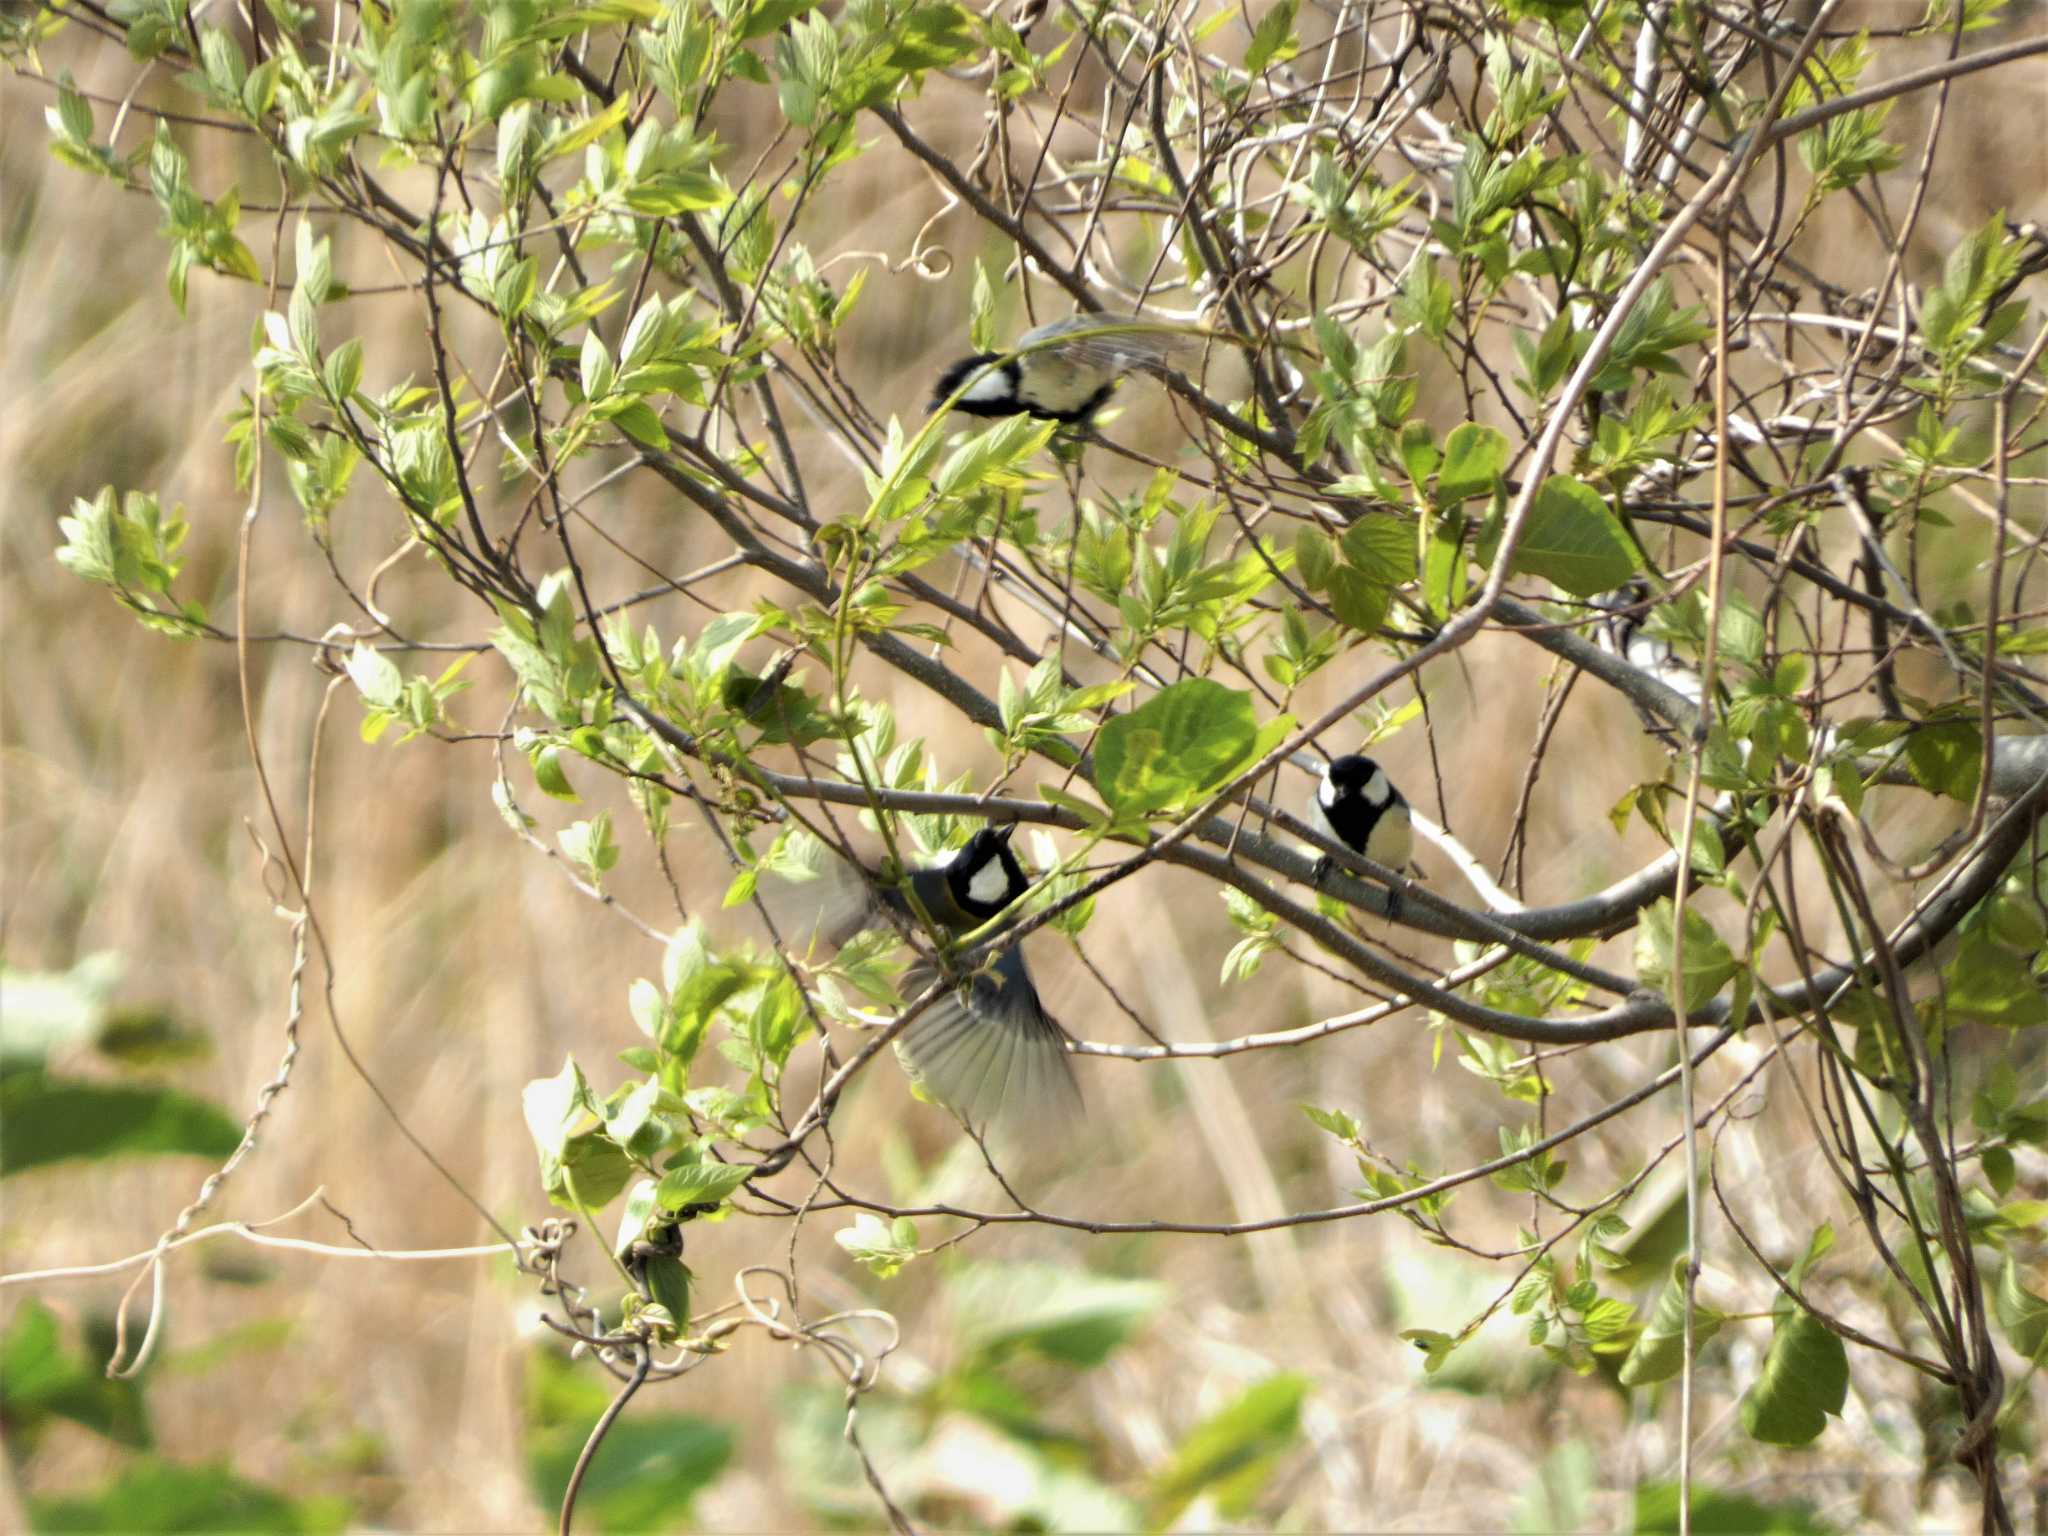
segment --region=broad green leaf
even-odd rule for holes
[[[1297,532],[1295,543],[1296,569],[1304,586],[1312,592],[1323,589],[1336,562],[1336,551],[1330,538],[1319,529],[1305,526]]]
[[[1740,1419],[1746,1433],[1760,1442],[1783,1446],[1803,1446],[1819,1436],[1829,1414],[1839,1414],[1846,1399],[1848,1380],[1847,1356],[1842,1340],[1804,1309],[1794,1305],[1781,1314],[1759,1376],[1740,1399]]]
[[[554,1077],[529,1081],[522,1093],[523,1115],[541,1156],[544,1182],[550,1182],[554,1164],[559,1162],[574,1127],[593,1112],[587,1084],[573,1058],[566,1060],[564,1068]]]
[[[593,1129],[568,1137],[561,1160],[559,1181],[545,1186],[552,1201],[566,1209],[575,1209],[580,1205],[594,1212],[604,1207],[628,1187],[637,1170],[625,1151],[602,1129]]]
[[[1621,526],[1597,490],[1570,476],[1558,475],[1546,480],[1537,494],[1512,561],[1513,572],[1543,577],[1571,595],[1588,598],[1624,584],[1637,570],[1637,555]],[[1495,549],[1483,542],[1479,557],[1490,565]]]
[[[683,1163],[665,1171],[659,1185],[657,1199],[663,1209],[677,1212],[692,1204],[715,1204],[724,1200],[746,1182],[753,1172],[752,1167],[714,1162]]]
[[[693,1499],[722,1472],[732,1455],[734,1435],[728,1426],[698,1417],[670,1413],[630,1414],[614,1423],[587,1470],[575,1510],[579,1531],[633,1533],[687,1528]],[[560,1507],[569,1479],[590,1432],[591,1422],[576,1422],[529,1433],[526,1443],[530,1487],[540,1506],[551,1511]]]
[[[96,1493],[29,1500],[29,1527],[39,1532],[122,1532],[151,1536],[155,1533],[210,1532],[316,1533],[340,1530],[347,1518],[347,1505],[330,1498],[293,1499],[278,1491],[238,1478],[225,1463],[179,1463],[146,1456],[126,1464],[116,1478]]]
[[[224,1158],[240,1144],[242,1127],[215,1105],[162,1086],[53,1079],[38,1069],[0,1077],[0,1177],[65,1160],[170,1154]]]
[[[1363,635],[1375,635],[1385,620],[1391,604],[1392,589],[1352,565],[1341,565],[1330,571],[1326,584],[1330,609],[1339,622]]]
[[[1442,462],[1442,454],[1435,441],[1433,432],[1425,421],[1417,419],[1403,423],[1396,446],[1404,468],[1413,484],[1420,489]]]
[[[1905,739],[1905,757],[1914,776],[1926,788],[1967,804],[1975,799],[1982,760],[1982,744],[1976,725],[1958,720],[1915,727]]]
[[[1682,1257],[1673,1264],[1672,1273],[1643,1332],[1637,1338],[1620,1368],[1619,1379],[1623,1386],[1645,1386],[1680,1374],[1684,1349],[1684,1261]],[[1719,1312],[1694,1302],[1694,1354],[1717,1332],[1725,1319]]]
[[[1424,520],[1425,551],[1422,566],[1424,600],[1433,614],[1447,616],[1462,604],[1468,587],[1468,557],[1465,545],[1466,519],[1460,511],[1449,510]]]
[[[1437,472],[1435,500],[1442,505],[1491,494],[1508,461],[1510,449],[1507,438],[1496,429],[1468,422],[1453,429],[1444,443],[1442,462]]]
[[[2001,1268],[1994,1294],[1994,1311],[2000,1325],[2013,1347],[2022,1357],[2037,1365],[2048,1364],[2048,1303],[2021,1284],[2016,1259],[2008,1253]]]
[[[1251,695],[1200,677],[1170,685],[1134,711],[1111,719],[1101,730],[1096,753],[1096,784],[1106,803],[1119,815],[1142,814],[1186,803],[1224,783],[1252,760],[1259,733]]]
[[[1739,963],[1701,912],[1690,902],[1685,912],[1684,972],[1683,997],[1688,1014],[1712,1000],[1738,971]],[[1635,962],[1641,982],[1664,995],[1670,991],[1674,928],[1672,900],[1663,897],[1645,911],[1635,938]]]
[[[1946,1006],[1952,1017],[2016,1030],[2048,1023],[2048,1001],[2038,980],[2029,973],[2028,957],[2016,953],[1978,932],[1964,938],[1942,973],[1947,985]]]
[[[1281,1373],[1255,1385],[1227,1407],[1197,1425],[1182,1441],[1168,1466],[1155,1478],[1151,1494],[1155,1525],[1168,1526],[1196,1495],[1209,1490],[1225,1517],[1240,1517],[1248,1510],[1280,1459],[1300,1438],[1300,1409],[1311,1383],[1305,1375]]]
[[[26,1450],[49,1417],[67,1419],[122,1445],[143,1450],[153,1443],[145,1402],[138,1382],[108,1378],[100,1361],[64,1351],[57,1314],[32,1298],[20,1304],[0,1341],[0,1417]]]
[[[1819,1521],[1806,1505],[1796,1502],[1766,1504],[1747,1497],[1704,1490],[1695,1485],[1689,1506],[1690,1529],[1699,1536],[1835,1536],[1835,1528]],[[1681,1529],[1679,1488],[1674,1482],[1640,1484],[1636,1493],[1634,1530],[1637,1536],[1676,1536]]]
[[[979,47],[973,17],[955,3],[920,4],[901,17],[889,30],[893,45],[886,60],[892,69],[911,72],[946,67],[972,54]]]
[[[1360,517],[1344,531],[1342,546],[1346,560],[1374,581],[1389,588],[1402,585],[1415,578],[1417,565],[1415,531],[1412,522],[1383,513],[1371,513]]]
[[[1275,0],[1269,9],[1260,17],[1245,56],[1245,70],[1252,75],[1259,75],[1275,60],[1291,57],[1295,51],[1292,34],[1299,0]]]

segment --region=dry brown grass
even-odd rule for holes
[[[55,518],[102,483],[158,487],[193,520],[187,586],[230,615],[239,508],[219,433],[244,378],[253,293],[198,274],[187,318],[168,303],[151,205],[64,171],[41,152],[41,87],[11,79],[4,100],[0,462],[0,602],[4,602],[4,914],[9,963],[58,969],[97,949],[125,956],[127,1001],[160,1003],[213,1037],[215,1054],[178,1081],[238,1111],[275,1069],[290,953],[245,827],[272,841],[243,737],[232,649],[156,638],[55,565]],[[396,1250],[484,1241],[478,1217],[405,1143],[336,1047],[339,1027],[407,1122],[483,1203],[514,1227],[543,1215],[518,1090],[572,1054],[596,1071],[632,1039],[625,990],[659,953],[508,834],[489,799],[486,747],[359,745],[354,697],[343,693],[319,753],[318,899],[334,962],[333,1011],[311,1009],[304,1056],[255,1156],[213,1214],[262,1219],[321,1189],[363,1240]],[[1164,1277],[1174,1302],[1104,1374],[1053,1390],[1051,1415],[1107,1446],[1112,1476],[1132,1477],[1242,1385],[1280,1369],[1315,1377],[1310,1444],[1283,1472],[1280,1501],[1306,1529],[1496,1530],[1546,1454],[1574,1439],[1596,1448],[1604,1523],[1619,1521],[1632,1476],[1664,1473],[1669,1449],[1605,1383],[1552,1374],[1505,1329],[1491,1391],[1426,1386],[1400,1327],[1455,1328],[1501,1277],[1429,1247],[1388,1216],[1231,1242],[1168,1235],[1133,1241],[1023,1228],[984,1233],[972,1251]],[[172,1265],[167,1350],[150,1392],[163,1450],[284,1487],[346,1492],[366,1523],[421,1532],[531,1529],[543,1521],[523,1478],[520,1385],[537,1298],[501,1261],[388,1266],[265,1253],[260,1285],[223,1284],[198,1252]],[[1105,1217],[1257,1218],[1341,1200],[1357,1174],[1294,1110],[1302,1098],[1360,1112],[1376,1144],[1438,1169],[1492,1154],[1503,1101],[1451,1058],[1433,1070],[1420,1021],[1404,1020],[1304,1050],[1182,1065],[1089,1064],[1090,1137],[1042,1194],[1053,1207]],[[1293,1025],[1345,1005],[1352,993],[1283,971],[1226,992],[1214,980],[1229,930],[1211,894],[1169,872],[1118,887],[1103,903],[1088,949],[1125,997],[1184,1036]],[[1521,649],[1482,643],[1429,677],[1442,799],[1420,731],[1383,754],[1424,807],[1486,853],[1501,848],[1541,695]],[[1657,851],[1639,825],[1610,837],[1606,809],[1661,762],[1625,709],[1582,697],[1533,804],[1529,899],[1575,894],[1620,875]],[[147,1248],[207,1170],[178,1160],[47,1171],[8,1184],[0,1270],[92,1262]],[[699,1510],[706,1529],[791,1530],[810,1520],[777,1486],[775,1388],[815,1377],[808,1361],[750,1338],[733,1357],[641,1402],[730,1423],[740,1438],[734,1467]],[[1932,271],[1948,234],[2039,196],[2047,131],[2039,72],[2000,75],[1955,102],[1924,253]],[[959,275],[940,289],[877,272],[849,342],[852,376],[879,410],[915,411],[935,358],[956,346],[968,250]],[[1754,1198],[1774,1255],[1802,1244],[1821,1183],[1798,1115],[1777,1099],[1721,1144]],[[279,482],[268,489],[253,540],[252,623],[309,634],[348,616]],[[324,683],[300,645],[251,652],[258,741],[296,840]],[[904,1322],[907,1372],[948,1358],[947,1293],[934,1264],[880,1285],[846,1262],[814,1221],[798,1248],[817,1305],[883,1304]],[[836,1124],[841,1167],[936,1163],[953,1143],[950,1127],[883,1072],[849,1101]],[[818,210],[817,247],[897,253],[935,205],[926,184],[878,157],[848,179],[846,208]],[[1908,1519],[1918,1467],[1864,1432],[1883,1402],[1852,1401],[1853,1466],[1825,1444],[1808,1459],[1821,1503],[1856,1498],[1860,1479],[1896,1479],[1884,1507]],[[1637,1041],[1558,1060],[1551,1124],[1592,1108],[1669,1059],[1665,1043]],[[717,552],[702,527],[651,488],[631,487],[607,511],[636,543],[688,564]],[[1097,1039],[1131,1035],[1050,937],[1033,942],[1053,1010]],[[1625,1175],[1673,1132],[1669,1111],[1617,1121],[1572,1149],[1588,1179]],[[691,1233],[691,1261],[711,1294],[782,1230],[741,1219]],[[385,600],[421,636],[463,633],[476,618],[418,573],[390,583]],[[55,1435],[36,1465],[38,1490],[101,1481],[114,1455],[78,1432]],[[1509,1242],[1526,1206],[1482,1188],[1456,1206],[1461,1235],[1481,1246]],[[357,570],[390,519],[364,478],[335,525]],[[692,907],[713,907],[725,878],[698,833],[678,833],[674,851]],[[494,726],[504,680],[484,657],[462,718]],[[72,1317],[110,1309],[118,1281],[43,1291]],[[392,346],[418,323],[402,304],[362,304],[360,322]],[[264,1321],[283,1331],[202,1369],[179,1364]],[[906,736],[948,729],[943,710],[896,691]],[[1734,1048],[1704,1074],[1702,1099],[1722,1094],[1758,1052]],[[1707,1454],[1737,1438],[1727,1399],[1709,1399],[1702,1416]],[[658,925],[667,920],[655,882],[627,876],[618,895]],[[973,105],[935,85],[919,120],[966,122]],[[99,59],[81,83],[118,94],[129,66]],[[315,1214],[295,1230],[345,1243],[339,1223]],[[374,281],[378,253],[356,248],[339,264]],[[813,476],[841,473],[827,449],[805,445]],[[1924,848],[1940,829],[1916,824],[1896,835]]]

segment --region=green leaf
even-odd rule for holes
[[[522,1091],[522,1112],[541,1157],[544,1184],[552,1185],[573,1128],[594,1113],[587,1083],[572,1057],[553,1078],[531,1080]]]
[[[984,1262],[965,1266],[954,1275],[949,1298],[958,1326],[963,1352],[993,1355],[1029,1350],[1082,1369],[1098,1365],[1126,1339],[1132,1330],[1166,1300],[1166,1286],[1152,1281],[1109,1278],[1068,1266],[1039,1263]]]
[[[404,686],[404,678],[396,665],[370,645],[358,641],[343,665],[366,703],[375,708],[390,710],[396,706]]]
[[[663,1210],[679,1211],[690,1205],[721,1203],[746,1182],[754,1171],[750,1166],[711,1162],[682,1163],[670,1168],[663,1175],[658,1186],[657,1201]]]
[[[38,1532],[127,1532],[136,1534],[229,1531],[241,1533],[308,1533],[337,1531],[347,1518],[346,1505],[331,1499],[294,1500],[281,1493],[237,1477],[225,1463],[180,1464],[147,1456],[127,1464],[117,1478],[95,1494],[29,1500],[29,1525]]]
[[[550,744],[537,749],[532,755],[532,766],[537,786],[552,798],[574,803],[581,800],[567,777],[564,767],[562,750],[557,746]]]
[[[1619,1381],[1624,1387],[1644,1386],[1679,1375],[1682,1366],[1684,1347],[1684,1257],[1675,1260],[1670,1277],[1645,1328],[1637,1338],[1619,1370]],[[1725,1321],[1721,1313],[1694,1302],[1694,1357]]]
[[[1296,569],[1304,586],[1312,592],[1323,590],[1336,563],[1336,551],[1331,539],[1317,528],[1305,526],[1297,532],[1295,543]]]
[[[1684,971],[1683,996],[1688,1014],[1712,1000],[1741,967],[1697,905],[1688,903],[1685,914]],[[1663,897],[1645,911],[1635,938],[1635,964],[1643,984],[1665,995],[1670,991],[1674,929],[1672,900]]]
[[[1096,787],[1109,807],[1120,816],[1143,814],[1188,803],[1227,781],[1251,762],[1260,736],[1251,695],[1202,678],[1192,678],[1166,688],[1136,710],[1108,721],[1099,735],[1096,758]]]
[[[154,1443],[141,1389],[137,1381],[109,1379],[98,1362],[63,1350],[57,1314],[32,1298],[21,1304],[0,1341],[0,1416],[26,1449],[49,1418],[67,1419],[122,1445],[142,1450]]]
[[[596,1212],[626,1189],[637,1171],[627,1154],[604,1129],[593,1129],[568,1137],[559,1166],[563,1177],[546,1191],[554,1203],[570,1210],[582,1206]]]
[[[1362,1128],[1354,1117],[1342,1111],[1327,1110],[1305,1103],[1300,1106],[1308,1119],[1319,1128],[1343,1141],[1356,1142],[1362,1132]]]
[[[919,1243],[916,1225],[906,1216],[888,1223],[872,1213],[860,1213],[851,1227],[841,1229],[834,1234],[835,1242],[851,1257],[868,1268],[879,1278],[890,1279],[918,1255]]]
[[[2038,980],[2030,975],[2027,960],[1979,932],[1966,935],[1941,973],[1947,985],[1946,1005],[1951,1017],[2015,1030],[2048,1023],[2048,1001]]]
[[[901,17],[890,30],[893,45],[886,60],[891,69],[912,72],[945,67],[966,58],[978,49],[979,43],[973,17],[956,3],[920,4]]]
[[[1496,429],[1467,422],[1453,429],[1444,443],[1442,463],[1437,472],[1435,498],[1440,506],[1476,497],[1490,495],[1507,465],[1510,449],[1508,439]]]
[[[1848,1368],[1844,1342],[1803,1308],[1793,1305],[1780,1315],[1761,1373],[1740,1400],[1740,1419],[1746,1433],[1760,1442],[1783,1446],[1803,1446],[1819,1436],[1829,1414],[1839,1414],[1847,1396]]]
[[[1374,513],[1362,516],[1346,530],[1341,541],[1345,558],[1360,571],[1378,583],[1390,588],[1404,584],[1415,577],[1417,564],[1415,530],[1411,522],[1385,514]]]
[[[1916,727],[1905,739],[1905,757],[1914,776],[1925,788],[1968,804],[1975,799],[1982,760],[1982,742],[1975,724],[1953,721]]]
[[[1426,421],[1415,419],[1402,423],[1397,444],[1398,454],[1411,481],[1418,489],[1424,485],[1442,462],[1442,454],[1435,441],[1433,432]]]
[[[226,1158],[241,1142],[242,1128],[215,1105],[165,1087],[53,1079],[38,1069],[0,1077],[0,1177],[65,1160],[170,1154]]]
[[[1637,555],[1620,524],[1596,490],[1571,476],[1559,475],[1546,480],[1535,498],[1511,567],[1515,573],[1540,576],[1573,596],[1588,598],[1622,585],[1637,571]],[[1494,554],[1494,543],[1482,540],[1480,559],[1490,565]]]
[[[2024,1358],[2036,1365],[2048,1365],[2048,1303],[2021,1285],[2016,1259],[2008,1253],[2001,1268],[1993,1298],[1995,1316],[2013,1348]]]
[[[565,855],[593,878],[599,877],[615,866],[619,852],[611,831],[610,811],[604,811],[589,819],[573,823],[557,833],[557,839]]]
[[[1423,563],[1424,598],[1431,612],[1445,617],[1462,603],[1468,585],[1467,558],[1464,544],[1466,520],[1462,512],[1450,510],[1425,520],[1426,551]]]
[[[1363,635],[1375,635],[1385,620],[1391,604],[1392,589],[1351,565],[1343,565],[1331,570],[1326,584],[1330,609],[1339,622]]]
[[[665,451],[669,445],[665,430],[657,413],[643,400],[637,399],[610,413],[611,423],[635,441],[657,451]]]
[[[1304,1374],[1280,1374],[1259,1382],[1227,1407],[1197,1425],[1181,1442],[1168,1466],[1155,1478],[1151,1493],[1154,1526],[1168,1526],[1199,1493],[1212,1491],[1220,1511],[1232,1520],[1246,1513],[1279,1461],[1300,1439],[1300,1406],[1312,1383]]]
[[[671,1530],[687,1526],[693,1498],[715,1479],[731,1459],[735,1434],[725,1425],[689,1415],[641,1413],[626,1416],[614,1423],[586,1471],[577,1502],[578,1530],[626,1533]],[[558,1509],[592,1426],[589,1421],[557,1425],[529,1434],[526,1446],[530,1487],[542,1508]]]
[[[1275,60],[1291,57],[1297,50],[1294,45],[1293,28],[1300,0],[1276,0],[1256,24],[1245,58],[1245,71],[1253,76],[1259,75]]]
[[[1818,1521],[1807,1506],[1796,1502],[1766,1504],[1744,1496],[1702,1490],[1695,1484],[1689,1506],[1690,1528],[1697,1536],[1834,1536],[1835,1528]],[[1640,1484],[1636,1494],[1634,1531],[1640,1536],[1677,1536],[1681,1529],[1679,1488],[1675,1483]]]

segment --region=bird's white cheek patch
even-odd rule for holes
[[[1339,796],[1338,788],[1326,773],[1321,781],[1317,796],[1318,802],[1325,810],[1334,807]]]
[[[991,905],[1003,900],[1008,893],[1009,885],[1007,876],[999,860],[991,860],[971,877],[968,886],[968,894],[976,904]]]
[[[1011,384],[1001,369],[992,367],[980,374],[961,396],[962,403],[974,404],[995,402],[1008,399],[1011,394]]]
[[[1390,782],[1382,771],[1375,770],[1364,787],[1364,797],[1368,803],[1376,807],[1383,806],[1390,800],[1392,792]]]

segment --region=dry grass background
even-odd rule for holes
[[[124,1002],[164,1004],[216,1043],[179,1081],[241,1113],[279,1058],[289,949],[246,828],[270,840],[242,732],[233,649],[153,637],[53,562],[57,516],[103,484],[160,488],[194,523],[184,587],[230,617],[240,498],[219,436],[245,376],[255,292],[200,273],[183,319],[165,296],[153,205],[60,168],[43,151],[41,86],[12,78],[0,103],[0,599],[4,638],[4,942],[10,964],[55,969],[102,949],[125,957]],[[336,1046],[337,1023],[407,1122],[489,1208],[514,1227],[544,1215],[518,1090],[572,1053],[596,1074],[634,1038],[625,988],[659,967],[659,951],[511,836],[490,802],[486,747],[360,745],[354,696],[341,695],[319,753],[318,901],[335,960],[333,1020],[315,1003],[290,1091],[213,1215],[263,1219],[321,1189],[364,1241],[395,1250],[484,1241],[476,1214],[407,1147]],[[1308,1446],[1284,1467],[1272,1506],[1300,1529],[1497,1530],[1546,1455],[1575,1440],[1594,1450],[1603,1529],[1619,1524],[1633,1478],[1668,1474],[1672,1440],[1602,1383],[1552,1373],[1507,1330],[1483,1392],[1426,1384],[1399,1327],[1456,1328],[1505,1275],[1425,1246],[1395,1218],[1220,1241],[1195,1238],[1098,1239],[1032,1228],[985,1232],[971,1251],[1164,1278],[1173,1301],[1105,1371],[1053,1391],[1051,1414],[1109,1447],[1111,1476],[1137,1477],[1201,1416],[1275,1369],[1313,1375]],[[538,1300],[502,1261],[388,1265],[216,1247],[173,1264],[166,1355],[150,1389],[163,1450],[296,1490],[344,1492],[367,1524],[422,1532],[532,1529],[548,1518],[526,1491],[521,1396]],[[1404,1019],[1306,1050],[1179,1065],[1089,1062],[1090,1134],[1039,1187],[1052,1208],[1100,1217],[1253,1218],[1341,1201],[1357,1175],[1295,1111],[1302,1098],[1360,1113],[1376,1145],[1432,1169],[1487,1157],[1509,1109],[1486,1083],[1431,1056],[1421,1020]],[[1182,1037],[1287,1027],[1347,1005],[1342,987],[1283,967],[1224,991],[1215,968],[1232,939],[1215,896],[1168,871],[1117,887],[1088,935],[1089,955],[1140,1011]],[[1410,794],[1487,856],[1501,848],[1542,692],[1522,648],[1485,642],[1428,678],[1440,765],[1414,730],[1383,751]],[[1656,852],[1639,827],[1612,836],[1607,807],[1662,764],[1627,712],[1581,690],[1533,806],[1529,899],[1549,900],[1606,883]],[[100,1261],[148,1247],[208,1170],[177,1160],[49,1171],[7,1184],[0,1270]],[[2026,213],[2048,182],[2042,74],[2009,70],[1958,92],[1914,278],[1930,276],[1955,234],[2002,205]],[[733,1467],[697,1506],[702,1529],[793,1530],[814,1523],[779,1485],[775,1387],[817,1377],[814,1364],[759,1340],[639,1404],[722,1420],[739,1435]],[[940,233],[963,263],[943,287],[876,271],[843,355],[874,409],[913,415],[936,363],[961,341],[974,236],[958,217]],[[1890,1412],[1881,1387],[1810,1452],[1735,1467],[1849,1509],[1875,1485],[1892,1520],[1910,1519],[1919,1464],[1871,1431]],[[829,1220],[811,1223],[798,1249],[814,1306],[885,1305],[903,1321],[905,1380],[948,1357],[952,1328],[939,1264],[877,1284],[832,1247]],[[1802,1124],[1775,1095],[1722,1144],[1776,1254],[1803,1244],[1820,1184]],[[252,546],[252,628],[312,634],[349,617],[279,480],[267,489]],[[250,656],[258,741],[296,839],[323,683],[303,645],[277,644]],[[938,200],[886,150],[857,165],[808,231],[816,252],[901,252]],[[953,1144],[949,1124],[879,1072],[835,1121],[842,1170],[936,1164]],[[1554,1063],[1553,1125],[1609,1099],[1669,1059],[1662,1041],[1604,1046]],[[600,514],[634,544],[691,566],[719,548],[651,482],[623,487]],[[1619,1120],[1572,1149],[1576,1189],[1629,1173],[1676,1123],[1668,1106]],[[1032,948],[1054,1012],[1095,1039],[1131,1036],[1082,971],[1043,937]],[[418,569],[387,584],[384,601],[417,635],[467,638],[479,617]],[[691,1233],[691,1259],[708,1293],[785,1232],[741,1219]],[[102,1441],[57,1433],[38,1462],[39,1490],[100,1482],[113,1462]],[[364,478],[334,526],[359,575],[391,531]],[[1480,1188],[1454,1206],[1459,1232],[1480,1246],[1509,1240],[1526,1207]],[[977,103],[937,81],[913,113],[942,142],[969,143]],[[713,908],[725,878],[698,833],[678,832],[673,851],[693,908]],[[405,303],[361,301],[346,310],[377,356],[419,330]],[[945,713],[876,672],[865,681],[899,705],[905,735],[949,730]],[[505,685],[487,656],[457,715],[492,729]],[[1707,1396],[1700,1421],[1707,1461],[1739,1440],[1730,1399]],[[120,95],[133,66],[84,50],[70,60],[86,87]],[[109,1310],[119,1281],[44,1290],[68,1316]],[[617,893],[659,926],[672,921],[653,882],[628,869]],[[1722,1093],[1758,1052],[1735,1046],[1704,1075],[1703,1097]],[[338,268],[358,282],[378,281],[380,254],[337,241]],[[985,743],[938,734],[949,768],[988,766]],[[316,1211],[293,1230],[345,1243],[343,1226]],[[227,1283],[209,1271],[228,1261],[260,1270],[260,1284]],[[195,179],[211,187],[229,170],[197,148]],[[805,445],[815,482],[842,473],[833,457]],[[993,688],[990,658],[965,652],[971,676]],[[1170,418],[1144,398],[1125,429]],[[1880,253],[1831,249],[1836,271]],[[655,614],[667,634],[698,616]]]

